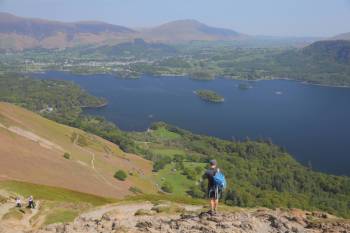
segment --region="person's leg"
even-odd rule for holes
[[[218,207],[220,196],[221,198],[221,193],[218,187],[217,187],[215,191],[215,195],[214,208],[214,212],[216,212]]]
[[[213,198],[210,199],[211,211],[214,211],[215,209],[215,199]]]
[[[219,201],[219,199],[216,199],[214,202],[214,211],[216,212],[218,207]]]

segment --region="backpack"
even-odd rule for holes
[[[215,186],[222,190],[224,190],[226,188],[227,184],[224,174],[218,170],[216,171],[218,172],[216,172],[214,177],[213,178]]]

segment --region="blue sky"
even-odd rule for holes
[[[165,22],[180,19],[195,19],[210,25],[230,28],[243,33],[258,35],[293,36],[331,36],[339,33],[350,32],[350,0],[0,0],[0,10],[22,16],[35,17],[67,21],[90,20],[98,20],[131,27],[145,27],[157,25]]]

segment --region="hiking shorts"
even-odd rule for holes
[[[209,187],[208,192],[208,197],[209,199],[213,199],[217,200],[220,199],[221,195],[221,189],[220,191],[218,187]]]

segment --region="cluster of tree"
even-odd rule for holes
[[[202,99],[206,101],[211,102],[217,103],[225,101],[224,100],[224,98],[217,93],[213,91],[209,90],[196,90],[195,93],[197,95]]]
[[[105,100],[90,95],[78,86],[70,82],[53,80],[42,80],[23,77],[15,75],[0,75],[0,101],[10,102],[17,104],[33,111],[39,112],[44,115],[52,119],[63,122],[71,122],[79,116],[83,107],[93,107],[101,105],[105,103]]]

